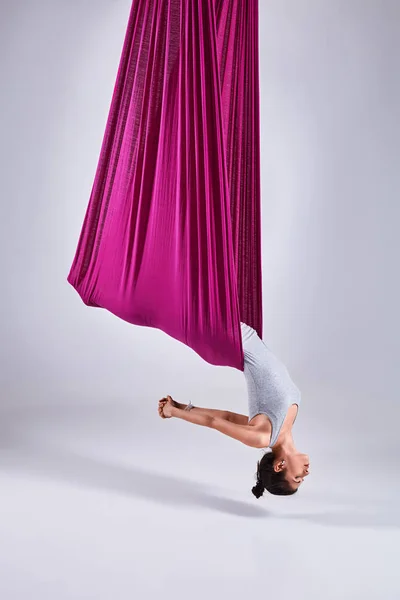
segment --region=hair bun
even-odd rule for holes
[[[257,499],[261,497],[263,495],[264,491],[264,487],[263,483],[259,480],[258,479],[256,485],[252,488],[252,492]]]

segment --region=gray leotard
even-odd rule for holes
[[[300,391],[293,382],[286,367],[272,352],[259,337],[256,331],[246,324],[241,323],[242,340],[244,353],[244,373],[246,380],[248,392],[249,416],[249,421],[258,414],[266,414],[272,422],[272,431],[269,447],[273,446],[276,442],[289,408],[293,404],[300,406],[301,396]]]

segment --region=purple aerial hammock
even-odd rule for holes
[[[132,6],[97,170],[77,249],[68,280],[88,306],[104,308],[131,324],[157,328],[190,347],[209,363],[244,369],[240,322],[246,322],[262,337],[262,297],[261,274],[258,22],[258,0],[134,0]]]

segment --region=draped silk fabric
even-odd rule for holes
[[[211,364],[228,366],[244,370],[240,321],[247,323],[262,337],[262,299],[261,276],[259,112],[258,0],[134,0],[132,7],[93,188],[68,281],[77,291],[86,305],[104,308],[131,324],[158,328],[190,347]]]

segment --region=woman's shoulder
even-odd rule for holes
[[[255,427],[261,431],[271,434],[272,428],[272,424],[270,419],[267,414],[261,413],[256,415],[250,420],[249,421],[249,425]]]

